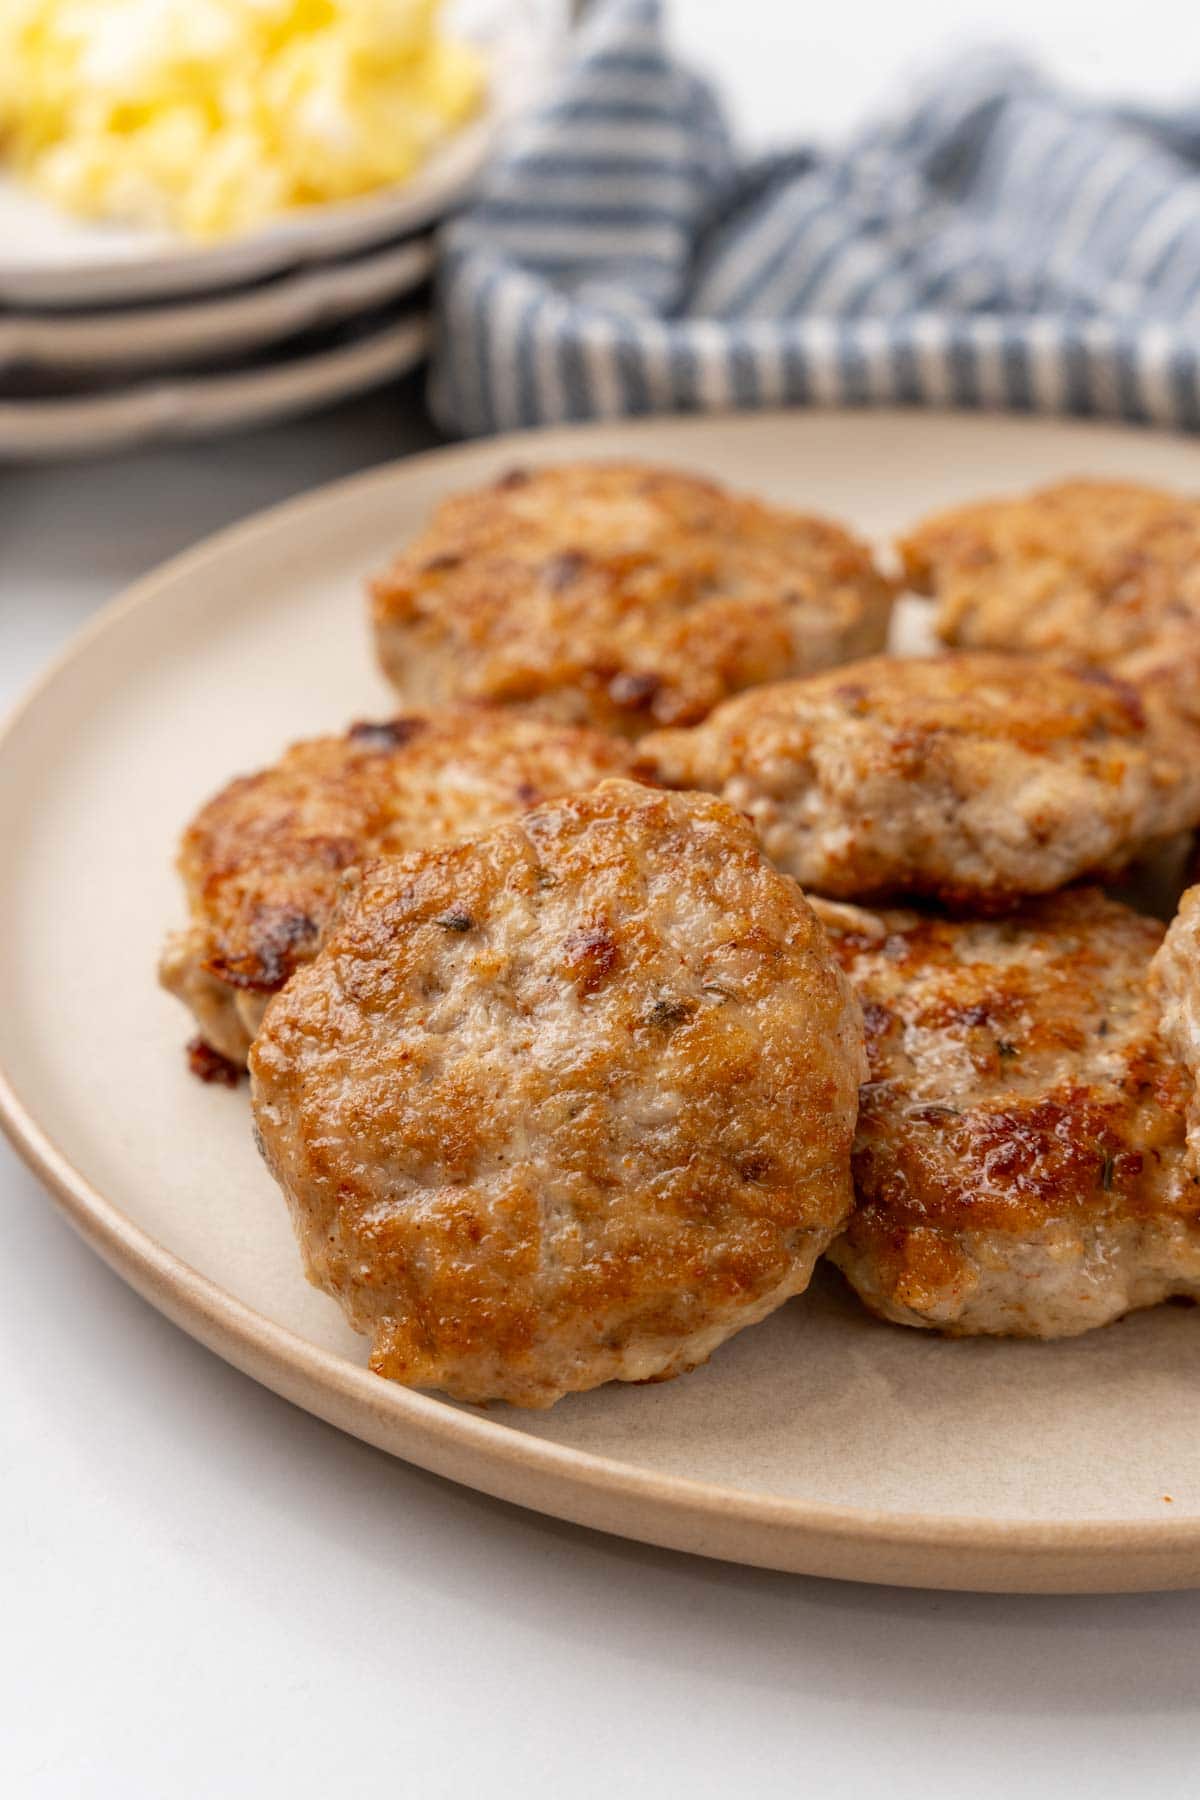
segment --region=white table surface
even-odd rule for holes
[[[77,1240],[30,1175],[0,1145],[0,1545],[0,1794],[58,1800],[364,1795],[443,1796],[820,1796],[820,1800],[1009,1800],[1014,1795],[1193,1796],[1200,1790],[1200,1595],[1028,1600],[912,1593],[774,1576],[640,1548],[526,1515],[399,1464],[292,1409],[193,1344],[124,1288]],[[0,471],[0,705],[6,705],[95,606],[153,563],[220,525],[303,488],[420,445],[427,437],[412,388],[242,440],[52,469]],[[769,0],[680,0],[681,20],[703,51],[725,61],[728,16],[749,20],[738,66],[741,111],[762,91],[764,129],[803,109],[834,118],[847,112],[846,39],[826,20],[807,89],[787,93],[763,46]],[[1032,5],[1012,0],[1017,22],[1069,62],[1071,29],[1082,47],[1074,72],[1093,77],[1105,8],[1069,6],[1039,25]],[[869,57],[872,78],[910,58],[896,25]],[[863,6],[835,9],[852,34]]]

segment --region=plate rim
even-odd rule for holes
[[[630,1463],[535,1437],[426,1393],[391,1384],[272,1320],[203,1275],[127,1216],[77,1168],[19,1092],[0,1048],[0,1129],[88,1245],[138,1294],[204,1346],[292,1403],[404,1460],[531,1510],[643,1542],[766,1568],[901,1585],[1012,1593],[1152,1591],[1200,1585],[1200,1517],[1114,1521],[998,1519],[969,1514],[900,1512],[813,1502],[652,1472]],[[414,467],[470,461],[480,451],[523,450],[627,429],[633,436],[672,415],[598,421],[448,444],[382,463],[316,487],[237,521],[157,565],[98,609],[39,673],[0,722],[0,776],[22,730],[68,670],[116,625],[142,609],[169,603],[173,585],[291,522],[299,513],[402,480]],[[1003,415],[994,424],[1084,427],[1142,435],[1139,426]],[[954,409],[881,408],[864,413],[872,418],[962,418]],[[767,1533],[766,1555],[733,1546],[741,1530]],[[638,1523],[615,1522],[631,1495],[651,1512]],[[763,409],[749,417],[779,422],[816,409]],[[864,409],[830,408],[821,413],[834,419],[863,414]],[[1110,1556],[1121,1561],[1097,1580],[1097,1569]],[[722,415],[690,415],[698,427]]]
[[[424,361],[432,344],[433,322],[427,311],[417,309],[386,316],[368,332],[288,358],[267,353],[243,367],[194,373],[159,370],[144,371],[126,386],[89,394],[0,402],[0,460],[33,461],[102,454],[156,442],[167,442],[243,430],[314,410],[409,373]]]
[[[375,246],[349,261],[305,265],[244,288],[98,311],[40,312],[0,311],[0,377],[21,367],[77,375],[100,374],[115,368],[139,371],[144,379],[220,349],[224,356],[264,348],[327,322],[338,323],[395,303],[418,290],[433,274],[436,256],[432,231]],[[352,289],[371,287],[368,305]]]

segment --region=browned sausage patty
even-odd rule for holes
[[[1194,640],[1200,631],[1200,500],[1130,483],[1074,479],[1023,496],[957,507],[927,519],[900,541],[899,549],[910,584],[938,600],[937,631],[946,642],[963,647],[1058,654],[1105,664],[1145,652],[1161,641]]]
[[[859,1008],[798,888],[763,861],[749,826],[718,801],[607,781],[589,794],[546,804],[471,844],[372,864],[354,881],[320,952],[270,1004],[250,1056],[255,1113],[264,1153],[288,1199],[310,1273],[372,1340],[371,1366],[383,1376],[468,1399],[538,1406],[609,1380],[663,1379],[702,1363],[722,1341],[806,1287],[815,1260],[844,1221],[851,1201],[849,1155],[863,1061]]]
[[[628,734],[699,719],[730,692],[825,667],[883,648],[893,594],[865,545],[836,523],[734,496],[710,480],[632,463],[593,463],[513,472],[490,487],[454,497],[440,507],[429,527],[372,586],[379,659],[406,703],[464,698],[534,707],[550,716]]]
[[[1192,1080],[1188,1106],[1190,1158],[1193,1170],[1200,1178],[1200,884],[1185,892],[1176,915],[1155,958],[1152,973],[1153,990],[1159,1005],[1163,1034],[1176,1056],[1183,1062]]]
[[[857,988],[864,1011],[871,1074],[863,1091],[854,1154],[857,1212],[830,1253],[868,1307],[890,1320],[951,1333],[1053,1337],[1077,1334],[1172,1295],[1200,1296],[1200,1180],[1188,1166],[1185,1145],[1186,1072],[1160,1037],[1147,974],[1163,928],[1088,889],[1033,901],[1004,921],[960,921],[815,903],[839,961]]]
[[[1019,898],[1123,867],[1148,844],[1200,822],[1200,729],[1181,721],[1153,687],[1146,692],[1098,671],[1073,670],[1015,657],[962,653],[933,658],[873,658],[801,681],[766,686],[729,700],[693,730],[651,734],[638,745],[644,768],[667,785],[712,790],[753,818],[768,856],[807,887],[834,897],[861,898],[901,894],[935,896],[953,904],[997,910]]]
[[[160,966],[161,982],[192,1009],[206,1045],[240,1066],[269,996],[316,950],[343,869],[367,858],[457,841],[485,830],[547,797],[591,786],[603,777],[627,773],[632,763],[624,745],[600,734],[521,717],[506,710],[463,706],[353,726],[347,734],[295,744],[274,766],[231,782],[202,809],[184,834],[179,861],[191,912],[191,926],[169,938]]]

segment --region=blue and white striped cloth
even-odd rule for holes
[[[445,233],[431,397],[442,424],[467,435],[579,419],[661,411],[805,404],[921,404],[1102,414],[1200,429],[1200,112],[1150,116],[1065,97],[1017,59],[976,56],[954,66],[902,116],[865,133],[838,155],[802,151],[741,166],[711,90],[680,68],[663,44],[659,0],[602,0],[548,104],[519,129],[474,206]]]

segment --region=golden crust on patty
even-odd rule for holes
[[[355,725],[346,734],[297,743],[268,769],[233,781],[204,806],[185,832],[178,861],[191,911],[191,927],[170,939],[159,970],[164,984],[192,1009],[205,1042],[235,1063],[242,1063],[268,997],[314,954],[344,869],[365,859],[452,842],[478,834],[547,798],[630,772],[630,754],[624,745],[597,733],[521,717],[504,710],[462,706]]]
[[[631,463],[594,463],[514,471],[488,488],[453,497],[372,588],[375,629],[382,666],[407,703],[422,695],[532,706],[549,715],[626,734],[698,720],[727,695],[753,685],[822,668],[883,648],[893,593],[865,546],[837,524],[730,494],[711,480]]]
[[[1188,1166],[1185,1148],[1186,1073],[1161,1038],[1147,976],[1163,927],[1087,889],[1029,903],[1004,921],[954,921],[915,912],[873,912],[816,902],[835,954],[858,991],[864,1013],[870,1074],[863,1092],[853,1158],[858,1209],[831,1254],[867,1305],[889,1319],[955,1334],[1072,1335],[1174,1294],[1200,1297],[1200,1181]]]
[[[1019,497],[960,506],[927,519],[900,541],[899,549],[909,584],[938,600],[937,631],[946,642],[964,647],[1054,654],[1104,664],[1168,643],[1195,643],[1200,627],[1200,501],[1137,484],[1074,479]]]
[[[863,1063],[858,1007],[798,889],[764,863],[749,826],[718,801],[607,781],[589,794],[549,803],[471,844],[371,865],[353,879],[320,953],[271,1004],[251,1054],[254,1110],[264,1153],[289,1202],[312,1280],[338,1298],[354,1326],[372,1336],[372,1368],[407,1385],[439,1387],[462,1399],[540,1406],[608,1380],[664,1379],[701,1363],[721,1341],[798,1292],[850,1207],[849,1153]]]
[[[641,765],[666,785],[712,790],[752,818],[769,858],[809,889],[843,899],[908,894],[996,910],[1027,894],[1048,891],[1086,875],[1118,870],[1149,844],[1200,821],[1200,730],[1185,725],[1158,698],[1097,670],[1075,670],[999,655],[959,653],[930,658],[873,658],[797,682],[773,684],[729,700],[693,730],[650,734],[638,744]]]
[[[1183,895],[1176,914],[1157,953],[1152,967],[1152,989],[1160,1010],[1162,1034],[1172,1050],[1188,1070],[1192,1081],[1188,1105],[1190,1159],[1193,1170],[1200,1178],[1200,885],[1195,885]]]

